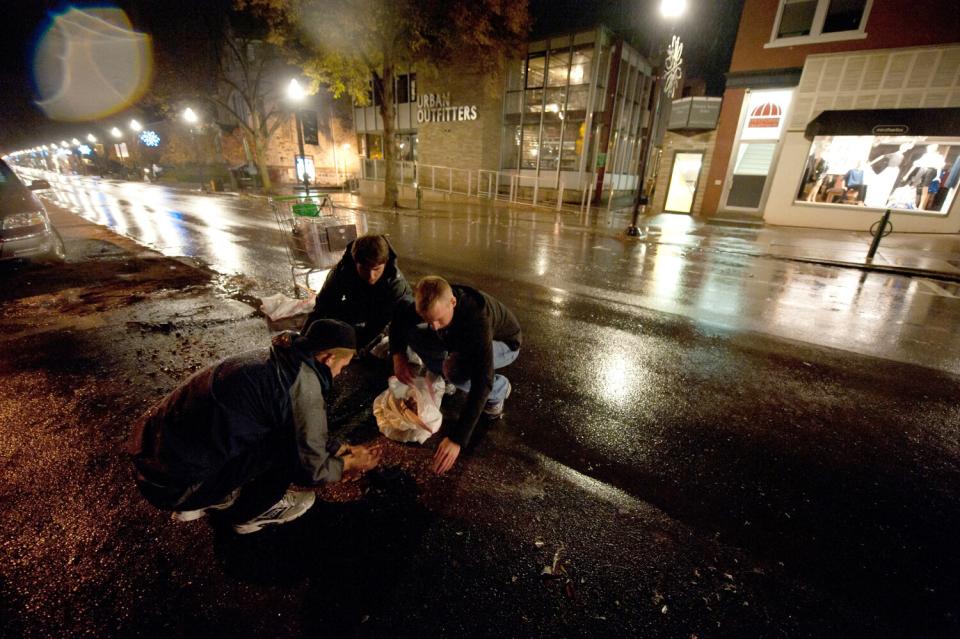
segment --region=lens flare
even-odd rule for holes
[[[39,96],[37,103],[50,119],[66,121],[86,121],[105,117],[128,107],[141,97],[149,85],[152,72],[152,49],[149,35],[134,31],[125,13],[117,8],[90,8],[83,10],[71,7],[66,12],[52,17],[51,25],[41,37],[36,48],[33,64],[34,77]]]

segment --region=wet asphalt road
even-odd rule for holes
[[[640,244],[616,237],[617,220],[585,220],[569,215],[467,209],[455,213],[368,213],[370,230],[389,233],[410,278],[433,272],[488,290],[515,310],[525,330],[524,351],[508,372],[515,389],[504,424],[517,445],[551,460],[553,474],[577,486],[599,481],[725,548],[736,548],[758,571],[780,571],[804,593],[796,610],[766,601],[765,613],[823,614],[800,621],[774,618],[761,636],[955,636],[959,629],[960,556],[954,540],[960,517],[960,419],[955,298],[931,293],[914,279],[746,257],[682,234]],[[102,185],[99,194],[77,187],[58,196],[82,213],[169,255],[192,255],[222,273],[240,273],[255,280],[254,294],[285,286],[285,262],[273,218],[259,200],[186,194],[148,185]],[[597,523],[571,514],[567,535],[598,536]],[[630,552],[614,539],[607,555]],[[681,636],[654,626],[653,635]],[[789,589],[768,598],[799,596]],[[544,517],[563,513],[544,507]]]
[[[589,215],[509,210],[479,202],[446,210],[384,212],[371,208],[366,215],[369,231],[388,234],[412,276],[436,272],[480,283],[490,276],[551,293],[556,317],[562,317],[571,303],[590,300],[629,314],[643,308],[683,316],[704,326],[749,331],[960,373],[960,332],[955,330],[960,286],[933,286],[921,279],[746,255],[754,230],[733,228],[721,236],[704,237],[689,233],[686,216],[672,216],[644,242],[622,238],[626,218],[596,210]],[[189,256],[225,275],[238,274],[252,278],[254,293],[292,292],[289,261],[275,217],[264,199],[181,191],[150,184],[53,175],[52,200],[76,213],[168,256]],[[336,201],[351,209],[365,206],[358,198],[337,194]],[[322,275],[311,282],[318,286]]]

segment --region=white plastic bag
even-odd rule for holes
[[[299,314],[308,313],[312,310],[315,304],[315,296],[311,295],[305,299],[297,299],[288,297],[280,293],[261,298],[261,305],[260,309],[272,321],[294,316]]]
[[[439,430],[442,420],[442,414],[439,407],[444,394],[445,384],[443,378],[428,377],[417,377],[409,387],[392,375],[388,381],[388,388],[373,401],[373,412],[380,431],[387,437],[396,441],[422,443]]]

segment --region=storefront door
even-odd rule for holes
[[[690,213],[693,207],[703,158],[703,152],[677,152],[674,157],[664,208],[664,212]]]
[[[767,194],[770,178],[781,135],[793,93],[793,89],[749,91],[745,104],[724,187],[723,209],[760,214]]]

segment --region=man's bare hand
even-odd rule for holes
[[[400,382],[407,384],[411,384],[416,375],[405,353],[397,353],[393,355],[394,374]]]
[[[458,457],[461,449],[460,445],[445,437],[441,442],[438,447],[435,454],[433,468],[434,472],[440,475],[444,474],[452,468]]]
[[[347,446],[347,452],[342,457],[344,464],[343,468],[344,472],[355,471],[362,473],[371,470],[377,466],[381,457],[379,451],[375,451],[363,446]]]

